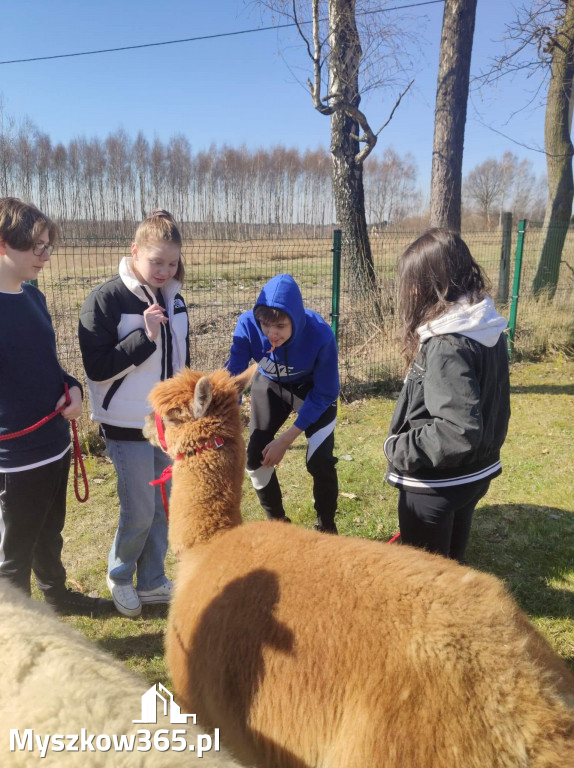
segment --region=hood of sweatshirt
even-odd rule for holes
[[[289,316],[292,322],[292,335],[286,344],[292,343],[302,336],[306,322],[305,310],[300,289],[294,278],[289,274],[279,274],[267,282],[262,289],[253,310],[262,305],[281,310]]]
[[[467,296],[462,298],[451,306],[445,314],[438,318],[421,326],[417,330],[421,343],[434,336],[456,333],[477,341],[487,347],[495,346],[501,334],[507,326],[507,321],[496,310],[492,299],[487,295],[482,301],[471,304]]]
[[[149,286],[141,284],[133,271],[132,262],[132,257],[123,257],[120,263],[118,271],[121,279],[125,286],[142,301],[151,306],[156,301],[156,297],[152,290]],[[174,319],[174,299],[181,289],[182,283],[174,278],[170,278],[161,289],[166,308],[168,319],[172,327]],[[180,351],[178,345],[174,344],[172,349],[174,370],[178,370],[185,365],[185,359],[181,359]]]
[[[134,258],[130,257],[123,257],[119,265],[118,271],[122,281],[130,291],[136,295],[141,300],[149,304],[155,303],[155,295],[150,287],[141,284],[134,273],[132,263]],[[182,283],[174,278],[170,278],[161,289],[165,301],[168,306],[176,295],[181,289]]]

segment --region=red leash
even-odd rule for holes
[[[71,419],[73,436],[74,452],[74,489],[77,500],[82,503],[88,500],[89,494],[88,482],[78,437],[76,421]],[[64,382],[64,386],[66,399],[64,404],[31,426],[15,432],[6,434],[0,436],[0,441],[21,437],[38,429],[62,412],[71,402],[68,385]],[[81,498],[79,488],[79,477],[81,476],[83,480],[85,495]]]
[[[158,479],[149,482],[150,486],[160,485],[160,489],[166,517],[166,519],[169,519],[169,509],[166,488],[166,484],[172,477],[172,465],[170,465],[164,469]]]
[[[169,520],[169,512],[166,488],[166,484],[172,477],[173,465],[168,465],[163,471],[159,478],[148,482],[150,486],[160,485],[162,499],[166,516]],[[167,444],[165,440],[165,433],[163,423],[161,418],[156,412],[154,415],[158,439],[161,447],[167,454]],[[205,443],[201,446],[195,446],[195,453],[199,454],[208,449],[220,449],[224,444],[224,439],[216,436],[212,441]],[[184,458],[184,454],[179,454],[175,458],[175,462]]]
[[[166,488],[166,484],[172,477],[172,465],[167,466],[158,479],[149,482],[149,486],[155,486],[159,484],[166,517],[166,519],[169,519],[169,512]],[[165,434],[162,420],[157,413],[154,414],[159,443],[163,451],[167,453],[167,445],[165,439]]]

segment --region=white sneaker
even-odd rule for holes
[[[173,584],[168,578],[164,583],[158,587],[152,590],[138,590],[137,594],[142,604],[156,604],[169,603],[173,592]]]
[[[132,584],[119,584],[114,582],[108,574],[106,582],[109,589],[115,606],[118,612],[129,617],[136,617],[141,614],[142,606],[140,599],[135,589]]]

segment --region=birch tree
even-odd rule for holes
[[[363,166],[376,144],[379,131],[375,132],[360,105],[362,96],[368,87],[396,85],[401,50],[406,51],[404,43],[409,31],[401,28],[395,17],[388,15],[383,23],[375,13],[381,10],[382,3],[359,2],[362,14],[371,13],[359,33],[357,18],[357,0],[289,0],[270,0],[263,4],[293,19],[303,40],[312,64],[312,74],[307,83],[315,110],[331,120],[332,187],[337,224],[342,229],[342,255],[352,299],[374,298],[377,281],[367,227],[363,174]],[[312,34],[308,35],[301,20],[301,13],[311,17]],[[399,96],[390,114],[389,121],[410,83]]]

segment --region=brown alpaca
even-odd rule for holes
[[[265,522],[242,524],[239,510],[244,456],[237,394],[248,378],[232,379],[222,370],[209,376],[187,371],[155,387],[149,399],[166,424],[166,438],[170,454],[176,457],[170,511],[171,541],[181,558],[168,625],[166,651],[169,672],[181,704],[208,728],[220,727],[222,737],[240,760],[264,768],[572,768],[574,764],[574,715],[567,702],[574,704],[574,679],[560,659],[533,628],[497,579],[413,548],[321,534],[296,527]],[[224,447],[196,451],[219,435]]]

